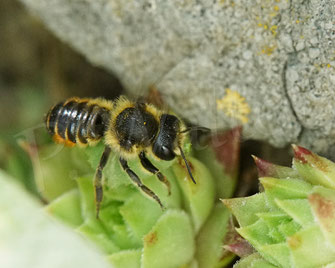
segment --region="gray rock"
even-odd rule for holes
[[[83,0],[70,1],[64,0],[21,0],[27,7],[40,16],[45,23],[55,34],[81,52],[94,64],[102,66],[115,73],[129,92],[140,95],[152,85],[156,86],[172,109],[191,122],[216,129],[229,128],[240,124],[244,125],[244,137],[265,140],[276,146],[284,146],[292,142],[299,143],[320,152],[327,152],[335,143],[335,111],[334,107],[335,93],[335,23],[334,18],[335,0],[311,0],[307,1],[271,0],[267,1],[229,0],[206,1],[202,0],[167,1],[161,0],[140,0],[136,1],[104,0],[97,1]]]

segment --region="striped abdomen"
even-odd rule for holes
[[[86,99],[72,98],[60,103],[59,103],[49,110],[45,120],[47,130],[56,142],[60,143],[64,143],[68,146],[72,146],[76,143],[83,145],[89,144],[91,142],[97,141],[101,139],[108,125],[112,104],[108,101],[97,99]]]

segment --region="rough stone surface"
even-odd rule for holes
[[[155,85],[172,109],[191,122],[217,129],[244,124],[244,137],[265,140],[276,146],[284,146],[289,143],[299,143],[319,152],[335,151],[335,122],[334,118],[335,84],[335,0],[257,0],[253,1],[245,0],[186,0],[180,1],[146,0],[129,1],[113,0],[78,0],[74,1],[60,0],[21,0],[30,9],[40,16],[49,28],[62,39],[84,54],[94,64],[102,66],[114,72],[130,92],[140,95],[151,85]],[[233,114],[226,106],[235,101],[242,106],[229,106],[231,110],[237,108]],[[241,98],[228,98],[229,92],[238,93]],[[227,101],[222,107],[219,103],[223,100]]]

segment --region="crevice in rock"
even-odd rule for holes
[[[286,98],[288,101],[292,113],[296,119],[300,126],[300,131],[298,135],[297,136],[297,140],[299,141],[305,129],[295,110],[294,105],[289,95],[287,86],[286,77],[286,73],[288,65],[288,61],[290,60],[286,60],[283,67],[282,76],[283,87],[285,94]],[[290,55],[287,56],[290,57]]]
[[[286,98],[288,102],[293,115],[300,126],[300,131],[297,136],[297,141],[301,141],[301,137],[305,130],[305,128],[298,115],[294,107],[294,105],[290,96],[288,92],[286,76],[287,68],[288,68],[289,62],[293,62],[296,57],[297,51],[295,45],[293,41],[292,31],[292,27],[289,32],[290,37],[292,41],[292,44],[294,52],[290,53],[288,53],[287,57],[289,58],[285,61],[282,72],[282,79],[283,87]],[[290,17],[292,14],[292,0],[290,0],[289,3],[289,9]]]

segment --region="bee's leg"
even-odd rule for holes
[[[94,182],[95,193],[96,211],[96,217],[98,220],[99,216],[100,206],[103,198],[103,194],[102,177],[102,171],[106,164],[108,160],[111,150],[112,149],[108,146],[106,146],[104,151],[100,159],[100,161],[95,173]]]
[[[126,160],[121,157],[120,157],[119,161],[120,161],[122,167],[127,173],[133,182],[135,182],[138,187],[145,193],[151,197],[156,201],[158,202],[162,209],[165,209],[157,195],[151,190],[142,183],[140,179],[136,174],[135,172],[130,169]]]
[[[145,153],[142,151],[139,155],[140,160],[143,167],[147,170],[153,174],[155,174],[159,180],[165,184],[168,190],[168,194],[170,195],[171,193],[170,184],[169,182],[163,174],[152,164],[148,158],[146,158]]]

